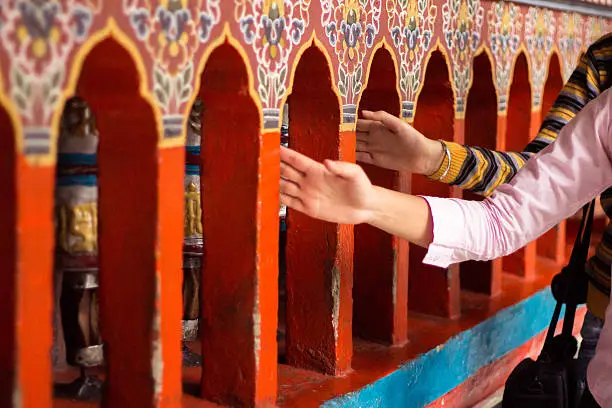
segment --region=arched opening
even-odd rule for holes
[[[0,382],[0,406],[11,406],[14,393],[13,387],[17,384],[17,346],[16,342],[18,338],[16,331],[18,326],[17,317],[17,233],[18,228],[17,223],[17,150],[15,144],[15,134],[11,119],[4,107],[0,104],[0,159],[0,193],[3,198],[0,214],[0,223],[3,227],[3,232],[0,236],[0,289],[0,303],[2,307],[2,315],[0,319],[0,330],[3,334],[0,338],[0,370],[2,371],[4,380]],[[42,373],[43,379],[49,380],[48,373]]]
[[[408,243],[373,227],[364,224],[355,226],[354,259],[354,277],[353,298],[354,303],[353,332],[365,339],[395,344],[406,340],[408,252]],[[362,93],[359,108],[360,112],[364,110],[376,111],[383,110],[395,116],[400,116],[400,98],[396,90],[397,78],[391,52],[381,47],[373,56],[367,87]],[[400,173],[360,162],[373,184],[390,189],[402,190],[400,177],[406,184],[406,176],[401,177]]]
[[[456,317],[459,313],[459,284],[458,267],[452,266],[445,270],[421,263],[427,251],[415,245],[410,245],[409,294],[409,309],[417,312],[446,317]],[[449,77],[447,62],[441,52],[435,50],[432,54],[428,64],[423,87],[419,96],[415,115],[414,126],[427,137],[434,140],[439,139],[452,141],[454,133],[454,122],[453,93]],[[412,194],[446,197],[450,197],[453,192],[449,185],[432,181],[421,175],[412,175]]]
[[[201,365],[201,358],[192,348],[200,349],[199,345],[194,343],[199,337],[200,299],[202,270],[203,240],[202,212],[200,188],[201,184],[201,148],[203,104],[201,99],[197,98],[188,114],[185,150],[184,198],[183,252],[182,263],[183,276],[182,283],[183,306],[182,321],[182,355],[183,365],[190,367],[197,367]]]
[[[212,52],[202,74],[199,94],[203,104],[201,151],[201,191],[204,245],[203,250],[201,305],[201,338],[203,359],[201,385],[202,396],[223,404],[244,405],[273,404],[276,396],[277,351],[275,338],[277,305],[277,258],[271,256],[277,244],[278,235],[272,232],[271,226],[278,226],[278,212],[264,212],[261,208],[278,200],[278,170],[264,174],[262,168],[271,168],[273,160],[278,167],[278,158],[271,154],[262,158],[263,153],[275,151],[262,140],[260,114],[250,94],[247,68],[238,51],[227,42]]]
[[[99,233],[98,247],[100,274],[99,287],[100,321],[106,364],[106,383],[104,398],[108,405],[127,406],[133,404],[149,403],[159,396],[156,381],[163,381],[163,394],[168,397],[176,395],[180,376],[171,381],[155,377],[151,362],[155,360],[155,346],[161,335],[154,326],[152,318],[157,317],[156,297],[158,280],[156,259],[161,255],[157,243],[158,225],[158,131],[152,107],[139,95],[140,79],[134,62],[128,52],[113,39],[105,39],[89,52],[81,71],[76,93],[90,105],[100,137],[98,152],[98,203],[97,210]],[[86,212],[75,211],[74,217],[96,217],[91,208]],[[164,353],[165,370],[173,370],[173,361]]]
[[[66,364],[74,371],[80,371],[80,376],[70,384],[57,384],[56,395],[63,398],[98,399],[102,384],[98,376],[104,365],[103,342],[100,329],[99,287],[98,180],[97,158],[98,154],[99,135],[94,115],[86,101],[79,97],[72,97],[66,102],[62,114],[57,145],[54,209],[55,231],[54,266],[54,345],[57,351],[54,365],[58,368]]]
[[[465,120],[465,143],[470,146],[479,147],[491,150],[495,150],[497,146],[497,98],[492,77],[492,68],[489,58],[485,52],[474,58],[473,65],[473,82],[468,96]],[[501,282],[501,263],[496,261],[481,262],[471,261],[460,264],[460,270],[461,288],[470,291],[492,295],[499,293]],[[473,200],[482,200],[483,196],[465,190],[463,194],[464,199]]]
[[[510,88],[508,105],[506,139],[506,150],[514,152],[522,152],[531,139],[530,131],[531,123],[531,90],[529,80],[529,72],[527,60],[525,54],[521,52],[518,56],[515,63],[512,83]]]
[[[561,264],[565,261],[566,229],[566,222],[563,221],[537,240],[537,251],[538,255]],[[553,53],[550,60],[547,79],[544,88],[541,113],[542,121],[544,121],[547,115],[551,110],[555,101],[559,95],[563,87],[563,79],[561,71],[561,65],[557,53]]]
[[[527,60],[525,54],[521,52],[518,56],[515,63],[512,83],[510,88],[508,106],[506,125],[505,147],[507,152],[514,152],[514,160],[525,162],[526,158],[521,154],[527,145],[531,140],[531,131],[532,103],[531,90],[529,80],[529,72]],[[535,243],[530,243],[527,246],[512,254],[503,258],[502,265],[503,271],[521,276],[529,276],[534,273],[532,265],[535,260]]]
[[[349,255],[352,242],[352,229],[334,224],[312,219],[298,212],[289,209],[287,213],[286,278],[287,303],[286,310],[287,334],[286,338],[287,362],[296,367],[306,368],[333,375],[349,368],[352,349],[352,338],[350,319],[352,310],[351,293],[352,284],[350,275],[352,259],[344,259]],[[337,97],[332,90],[331,74],[325,55],[315,46],[311,46],[302,55],[296,69],[292,92],[289,98],[289,144],[291,148],[318,161],[340,158],[340,109]]]

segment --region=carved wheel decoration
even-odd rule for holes
[[[99,10],[99,1],[41,1],[9,0],[0,7],[0,49],[6,53],[9,63],[7,93],[14,102],[23,122],[25,137],[25,154],[48,154],[50,149],[50,133],[48,128],[54,112],[60,108],[58,104],[66,76],[66,65],[73,48],[87,39],[94,16]]]
[[[473,57],[481,42],[481,33],[484,16],[484,9],[479,0],[447,0],[442,9],[443,23],[443,33],[445,44],[451,59],[452,82],[455,92],[456,113],[459,117],[463,116],[465,109],[465,98],[471,81],[472,63]]]
[[[582,36],[583,28],[582,30],[583,19],[581,15],[576,13],[563,13],[561,17],[560,27],[564,29],[559,31],[558,43],[558,47],[562,57],[562,68],[563,80],[567,81],[576,67],[580,55],[584,46]]]
[[[525,41],[531,64],[531,74],[532,102],[534,107],[541,106],[543,91],[549,64],[549,59],[554,45],[554,41],[556,20],[554,14],[551,10],[531,7],[526,14],[525,33]]]
[[[309,12],[310,0],[300,0],[296,1],[284,0],[235,0],[235,18],[239,25],[244,41],[253,49],[256,60],[256,75],[257,91],[263,106],[264,122],[264,128],[279,128],[280,104],[286,92],[290,75],[288,63],[292,52],[298,44],[302,41],[305,31],[309,24]]]
[[[388,29],[391,35],[393,43],[400,57],[400,75],[399,82],[402,100],[402,115],[405,119],[412,120],[414,113],[414,103],[421,88],[423,73],[421,67],[425,56],[433,43],[434,30],[437,13],[437,9],[432,0],[396,0],[385,3],[388,15]]]
[[[495,84],[498,90],[499,97],[498,104],[498,111],[505,112],[507,108],[507,101],[514,57],[518,50],[521,41],[522,15],[518,6],[511,3],[497,2],[492,4],[491,8],[488,12],[489,34],[490,47],[495,63]]]
[[[359,94],[362,90],[365,77],[363,62],[366,54],[373,46],[380,29],[381,0],[321,0],[322,12],[321,23],[324,28],[327,40],[334,50],[338,60],[337,85],[343,104],[343,123],[354,123],[356,118],[356,104]]]

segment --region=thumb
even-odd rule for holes
[[[384,111],[380,111],[374,112],[365,110],[361,112],[363,113],[364,118],[381,122],[384,126],[397,133],[401,128],[405,124],[401,119],[390,114]]]
[[[325,167],[334,175],[342,178],[351,178],[355,177],[358,173],[359,167],[356,165],[348,162],[329,160],[325,160],[324,163]]]

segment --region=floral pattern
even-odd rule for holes
[[[433,38],[437,9],[432,0],[388,0],[386,6],[388,17],[388,29],[391,35],[393,43],[400,57],[400,88],[402,95],[402,116],[410,121],[414,117],[414,103],[422,84],[422,72],[421,68],[423,60],[433,43]]]
[[[25,127],[47,124],[56,108],[66,75],[66,63],[73,48],[87,38],[93,19],[94,11],[90,3],[77,1],[49,1],[45,2],[20,0],[13,0],[5,3],[0,10],[0,46],[6,54],[10,62],[9,74],[10,94],[25,123]]]
[[[157,1],[145,0],[124,0],[124,12],[128,15],[131,26],[138,39],[143,42],[147,51],[154,61],[152,76],[153,90],[157,103],[165,116],[174,116],[181,113],[193,94],[194,69],[193,60],[196,51],[201,44],[208,42],[213,27],[220,22],[221,14],[220,0],[161,0]]]
[[[560,52],[563,58],[563,68],[562,70],[564,82],[568,80],[577,65],[579,57],[583,47],[583,43],[582,16],[577,13],[564,13],[561,17],[561,22],[560,26],[564,29],[559,31],[558,46]]]
[[[473,57],[481,42],[481,31],[484,18],[484,9],[479,0],[447,0],[442,7],[444,40],[452,61],[452,80],[455,91],[456,103],[456,113],[460,116],[465,112],[465,97],[471,82],[472,64]]]
[[[308,10],[311,0],[236,0],[235,17],[239,24],[245,42],[253,48],[257,63],[257,90],[264,109],[264,126],[277,128],[279,124],[280,103],[285,94],[289,78],[288,71],[288,62],[292,52],[302,40],[306,29],[309,23]]]
[[[329,44],[333,47],[339,62],[337,84],[339,92],[343,99],[345,107],[353,110],[358,96],[362,89],[364,80],[363,61],[368,49],[371,49],[379,32],[379,28],[381,9],[381,0],[321,0],[322,11],[321,22],[324,28]],[[344,115],[345,120],[354,120],[354,114]]]
[[[527,10],[525,28],[525,41],[531,64],[530,68],[532,91],[532,102],[534,107],[541,106],[543,91],[548,69],[549,60],[554,44],[555,29],[556,23],[554,13],[550,10],[536,7],[532,7]]]
[[[503,113],[507,108],[507,101],[513,62],[514,57],[519,47],[521,39],[522,17],[519,7],[511,3],[497,2],[491,4],[491,8],[488,13],[489,33],[490,48],[494,58],[495,64],[495,80],[499,95],[498,106],[498,110]]]
[[[586,43],[584,45],[587,47],[601,38],[604,34],[608,33],[607,24],[607,20],[603,18],[594,16],[588,16],[585,28],[585,39]]]

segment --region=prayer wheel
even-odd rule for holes
[[[85,101],[75,96],[67,102],[62,120],[58,144],[57,177],[55,196],[56,249],[55,253],[56,307],[57,326],[61,327],[62,333],[56,327],[56,349],[63,349],[57,343],[64,339],[66,363],[81,369],[82,375],[73,386],[77,397],[88,398],[99,392],[100,382],[93,377],[86,376],[85,369],[100,366],[104,363],[103,344],[100,334],[98,296],[98,208],[97,165],[98,132],[95,125],[95,119]]]

